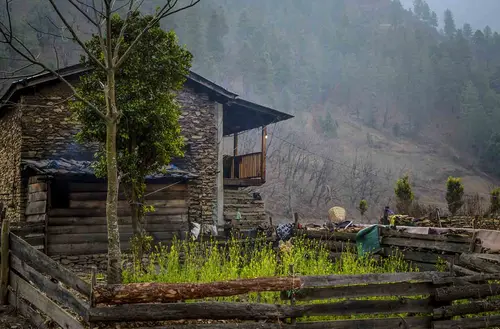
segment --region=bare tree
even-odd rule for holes
[[[116,140],[118,123],[122,114],[117,105],[116,96],[116,75],[119,69],[127,59],[145,33],[161,20],[169,16],[196,5],[202,0],[187,0],[186,4],[179,0],[164,0],[163,5],[153,14],[149,23],[127,47],[123,48],[123,36],[127,28],[132,13],[139,10],[145,0],[68,0],[62,1],[48,0],[57,20],[49,22],[57,26],[60,33],[52,33],[55,37],[67,38],[77,44],[93,65],[94,69],[103,70],[106,74],[106,81],[101,81],[102,91],[105,101],[105,108],[100,108],[86,99],[83,95],[79,94],[76,88],[59,73],[59,56],[56,46],[54,52],[56,68],[47,61],[42,59],[30,49],[23,41],[23,36],[16,35],[13,25],[13,19],[16,15],[12,11],[13,0],[4,0],[5,12],[0,23],[0,43],[7,45],[25,64],[24,69],[35,67],[39,69],[39,73],[48,72],[66,84],[72,92],[74,97],[84,103],[104,121],[106,126],[107,198],[106,209],[108,240],[108,264],[107,277],[108,283],[121,283],[121,257],[117,210],[119,181],[116,152]],[[77,16],[88,23],[92,27],[93,33],[99,37],[102,54],[102,58],[97,58],[86,45],[83,37],[79,32],[75,22]],[[112,35],[111,22],[113,15],[119,15],[123,18],[125,23],[118,35]],[[27,77],[18,70],[12,73],[11,78]],[[50,33],[41,30],[33,33]]]

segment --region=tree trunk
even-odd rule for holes
[[[223,282],[205,283],[182,283],[178,284],[170,283],[135,283],[123,285],[99,285],[95,287],[94,293],[96,304],[104,304],[114,305],[140,303],[165,303],[174,301],[215,297],[233,296],[252,292],[275,291],[297,289],[301,287],[303,281],[298,277],[272,277],[268,278],[244,279]]]
[[[106,152],[107,174],[107,190],[106,213],[107,222],[108,246],[107,282],[111,284],[121,283],[122,275],[122,265],[121,258],[120,239],[118,221],[118,198],[119,186],[116,144],[118,123],[119,116],[116,103],[115,76],[115,72],[112,68],[112,60],[108,57],[107,85],[105,91],[107,112],[106,115],[108,119],[106,123]],[[111,40],[110,22],[108,20],[108,40]],[[111,43],[108,41],[108,56],[111,57]]]
[[[106,159],[107,163],[107,191],[106,214],[107,222],[108,246],[107,282],[111,284],[121,283],[122,268],[121,259],[120,241],[118,221],[117,205],[118,203],[118,171],[116,153],[116,143],[117,125],[116,121],[112,120],[107,123]]]

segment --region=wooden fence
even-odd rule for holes
[[[8,221],[2,224],[0,296],[7,296],[9,303],[17,307],[19,312],[29,317],[37,324],[42,324],[45,320],[39,312],[64,328],[78,329],[101,323],[131,325],[143,322],[143,329],[149,328],[144,323],[151,321],[183,321],[168,324],[168,328],[185,329],[202,328],[273,328],[435,328],[490,328],[500,325],[500,315],[480,313],[498,311],[500,307],[500,301],[491,297],[500,295],[500,284],[490,280],[500,280],[500,273],[456,277],[452,273],[434,272],[320,276],[293,276],[277,278],[261,278],[201,284],[142,283],[119,285],[96,285],[95,275],[89,284],[8,230]],[[273,304],[210,301],[205,298],[235,296],[255,292],[264,292],[279,291],[281,303]],[[314,322],[303,322],[301,318],[315,316],[343,316],[347,318],[353,315],[363,315],[367,318]],[[454,318],[454,316],[477,315],[469,318]],[[197,321],[202,319],[212,321],[202,324]],[[456,300],[468,300],[457,305]]]
[[[440,258],[444,265],[446,263],[458,265],[460,262],[460,256],[464,253],[482,253],[481,242],[472,234],[467,236],[450,234],[446,235],[414,234],[391,229],[380,228],[380,239],[382,250],[378,253],[383,256],[388,256],[396,253],[400,253],[404,259],[411,262],[422,270],[435,271]],[[356,233],[346,232],[329,232],[325,230],[320,231],[310,230],[299,230],[298,234],[307,238],[318,240],[330,248],[333,257],[340,256],[340,253],[348,249],[356,250]],[[461,267],[456,267],[459,271]]]

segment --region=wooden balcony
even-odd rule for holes
[[[224,186],[261,186],[265,181],[265,160],[262,152],[257,152],[248,154],[233,156],[224,156]]]

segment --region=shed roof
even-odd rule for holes
[[[238,95],[207,79],[194,72],[190,71],[186,78],[187,78],[185,85],[193,87],[196,92],[207,93],[213,99],[220,103],[224,104],[224,113],[227,118],[224,123],[224,135],[229,135],[235,133],[264,126],[293,118],[292,115],[239,98]],[[7,90],[0,98],[0,111],[10,102],[16,102],[19,96],[28,89],[40,85],[57,81],[59,78],[50,72],[46,72],[13,82]],[[87,67],[82,64],[77,64],[57,70],[62,77],[68,78],[72,76],[76,77],[92,70],[92,67]]]
[[[95,176],[95,173],[91,161],[72,160],[70,159],[60,158],[62,159],[55,159],[51,160],[47,159],[41,160],[35,160],[23,159],[21,163],[22,169],[25,170],[29,169],[33,170],[38,174],[56,176]],[[190,179],[197,177],[197,175],[181,169],[172,164],[167,166],[160,172],[146,177],[147,180],[167,178]]]

